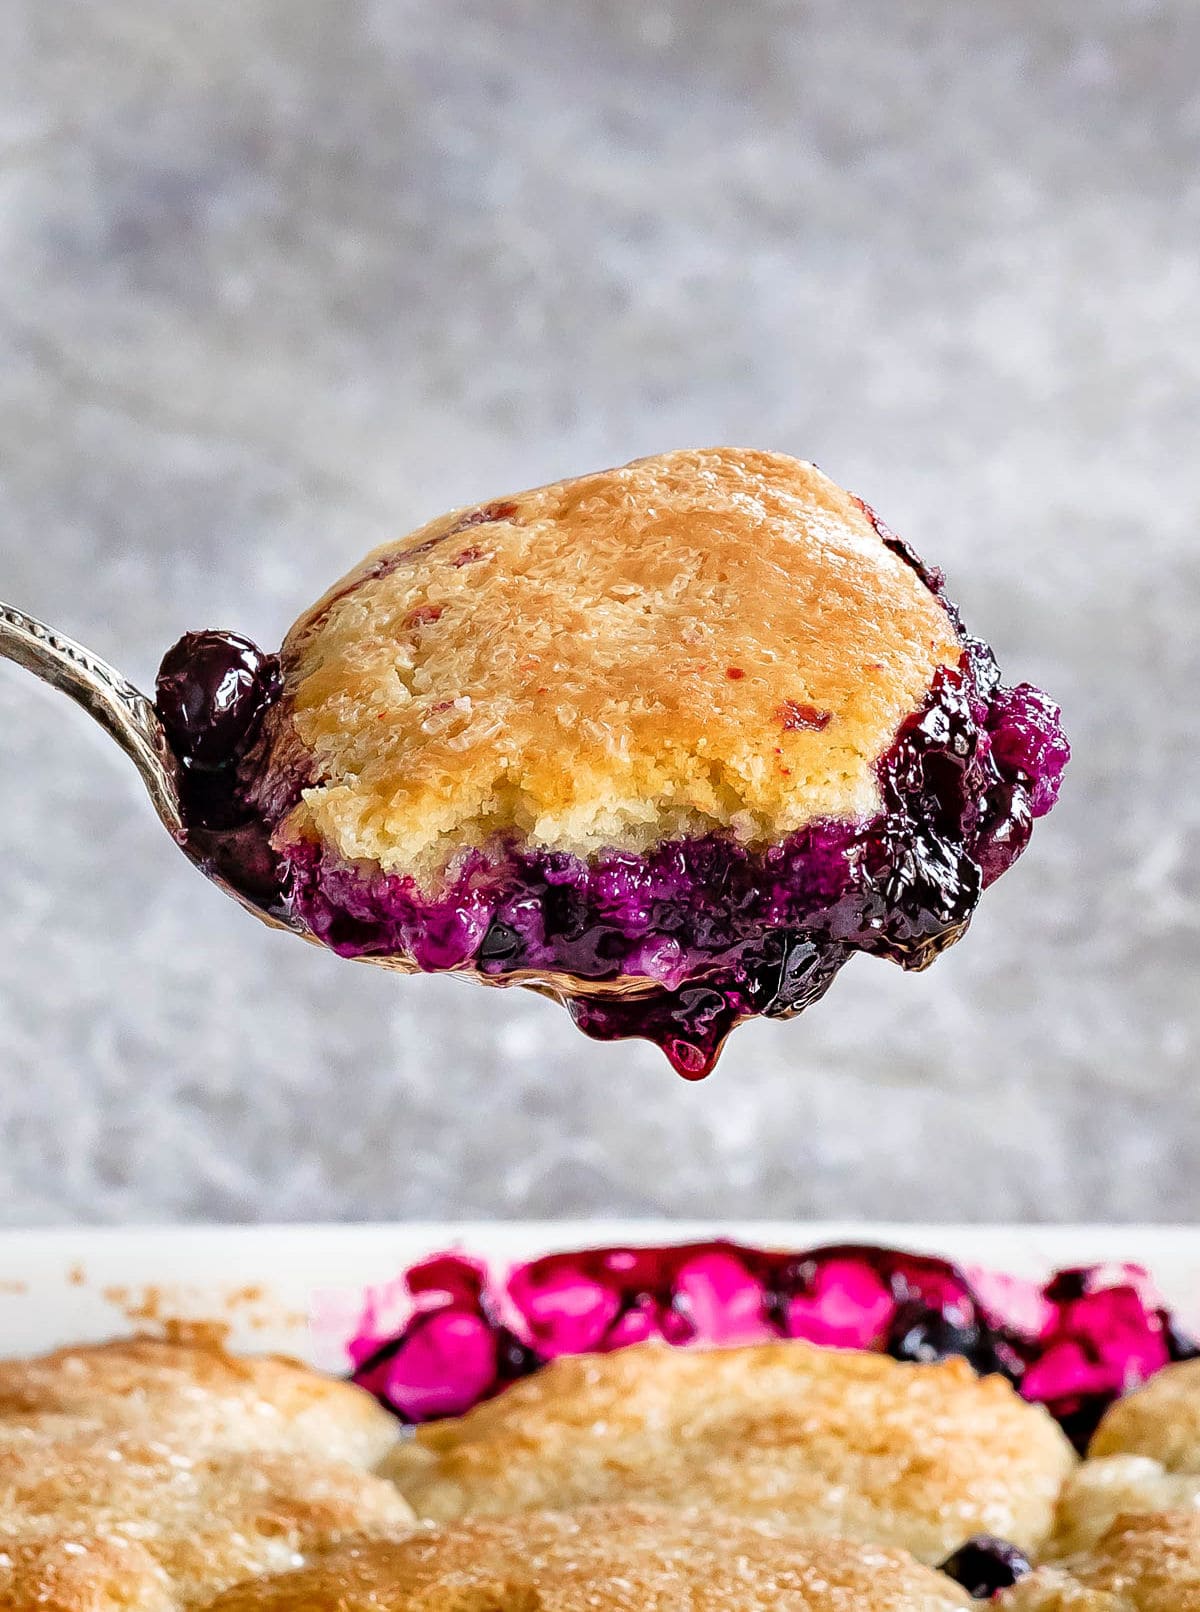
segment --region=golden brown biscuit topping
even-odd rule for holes
[[[0,1440],[5,1428],[47,1416],[74,1418],[106,1428],[151,1431],[159,1438],[182,1441],[191,1452],[240,1448],[310,1452],[364,1466],[379,1462],[396,1438],[395,1422],[365,1391],[317,1374],[296,1361],[274,1356],[236,1357],[225,1350],[211,1329],[176,1325],[165,1337],[141,1336],[61,1349],[40,1357],[0,1360]]]
[[[284,702],[314,778],[285,832],[316,835],[350,859],[371,859],[388,871],[435,875],[460,849],[512,831],[532,845],[587,854],[603,846],[641,849],[662,839],[728,828],[748,840],[777,840],[819,817],[868,817],[880,809],[875,765],[905,718],[921,706],[939,666],[957,665],[962,645],[944,607],[901,556],[887,546],[859,503],[811,466],[780,454],[714,448],[667,454],[440,518],[399,542],[377,550],[299,621],[283,648]]]
[[[251,1450],[202,1455],[152,1434],[93,1433],[36,1435],[0,1442],[0,1586],[4,1585],[3,1554],[39,1550],[46,1596],[66,1563],[82,1584],[95,1546],[106,1547],[91,1570],[99,1584],[118,1567],[144,1577],[146,1556],[182,1606],[192,1606],[244,1578],[287,1568],[350,1535],[397,1536],[411,1527],[411,1512],[390,1483],[349,1465],[315,1456]],[[19,1578],[34,1573],[27,1561]]]
[[[388,1469],[419,1514],[441,1521],[468,1514],[620,1501],[654,1502],[722,1511],[908,1549],[924,1561],[939,1562],[972,1534],[996,1534],[1028,1550],[1038,1547],[1051,1529],[1055,1498],[1075,1459],[1061,1431],[1040,1408],[1027,1404],[999,1377],[979,1378],[960,1358],[929,1366],[897,1362],[881,1355],[787,1342],[735,1349],[686,1351],[646,1345],[603,1356],[563,1357],[460,1418],[427,1425],[398,1447]]]
[[[794,1533],[773,1535],[747,1523],[714,1514],[692,1516],[640,1507],[612,1507],[561,1515],[539,1513],[506,1519],[476,1519],[390,1545],[370,1544],[343,1550],[299,1573],[243,1586],[218,1599],[210,1612],[425,1612],[945,1612],[973,1604],[954,1584],[898,1552],[833,1540],[807,1540]]]
[[[1044,1567],[998,1598],[997,1612],[1200,1612],[1200,1512],[1191,1510],[1120,1517],[1089,1554],[1069,1560],[1060,1567]]]

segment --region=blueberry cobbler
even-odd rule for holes
[[[296,624],[277,659],[228,634],[189,634],[165,658],[158,709],[182,765],[190,850],[256,904],[338,952],[410,970],[463,972],[489,984],[522,984],[561,999],[590,1036],[649,1036],[685,1076],[709,1072],[731,1027],[751,1016],[789,1017],[818,1000],[849,956],[864,951],[921,970],[965,932],[981,894],[1024,850],[1034,821],[1053,807],[1069,752],[1054,703],[1028,684],[1004,685],[990,650],[965,632],[940,578],[863,505],[808,464],[771,453],[719,449],[673,453],[456,512],[374,552]]]
[[[322,1375],[287,1357],[229,1354],[221,1326],[163,1322],[163,1332],[0,1361],[0,1607],[9,1612],[628,1612],[946,1612],[988,1599],[1005,1612],[1195,1612],[1200,1594],[1200,1356],[1136,1267],[1072,1269],[1035,1284],[901,1250],[857,1245],[787,1250],[713,1241],[672,1247],[594,1247],[498,1266],[453,1250],[424,1260],[380,1288],[317,1296],[314,1340],[349,1355],[352,1381]]]

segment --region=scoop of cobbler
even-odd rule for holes
[[[1012,864],[1055,799],[1069,753],[1055,704],[1029,685],[1003,685],[991,651],[965,632],[935,573],[858,501],[809,465],[777,454],[715,448],[668,454],[450,514],[369,556],[296,623],[277,659],[228,634],[191,634],[168,654],[159,683],[159,711],[180,759],[192,853],[262,906],[342,955],[532,987],[563,1000],[582,1029],[595,1037],[649,1036],[686,1076],[709,1072],[731,1027],[751,1016],[789,1017],[817,1000],[855,951],[922,969],[965,932],[983,889]]]

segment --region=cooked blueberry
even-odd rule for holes
[[[1081,1299],[1089,1292],[1093,1272],[1086,1268],[1069,1268],[1058,1271],[1044,1287],[1044,1297],[1056,1304],[1072,1303]]]
[[[559,941],[569,942],[581,939],[589,927],[590,915],[584,894],[575,885],[568,883],[554,883],[547,881],[542,898],[546,934]]]
[[[695,1341],[699,1330],[688,1296],[676,1293],[671,1296],[666,1304],[660,1307],[660,1326],[664,1340],[675,1346],[682,1346]]]
[[[986,705],[992,701],[1000,685],[1000,671],[992,648],[980,639],[964,634],[963,640],[965,655],[970,668],[976,699]]]
[[[811,1005],[825,993],[848,955],[847,948],[821,942],[809,934],[779,934],[769,935],[758,956],[747,969],[746,998],[755,1011],[774,1017],[786,1017]]]
[[[906,842],[888,837],[876,853],[883,865],[870,882],[879,911],[878,936],[871,947],[909,967],[923,968],[962,932],[972,915],[981,891],[981,869],[960,847],[917,829]]]
[[[1028,790],[1019,783],[999,783],[985,796],[974,852],[983,870],[985,884],[990,883],[1008,868],[1028,843],[1033,827],[1033,817]]]
[[[228,764],[240,754],[252,738],[265,711],[279,690],[278,658],[264,654],[253,643],[235,634],[208,631],[185,634],[163,657],[156,684],[156,708],[175,753],[195,767],[217,767]]]
[[[534,1373],[545,1364],[544,1359],[532,1348],[524,1343],[508,1327],[496,1326],[496,1332],[498,1377],[506,1383]]]
[[[909,726],[905,736],[916,751],[941,751],[955,758],[965,767],[970,761],[976,747],[978,736],[977,726],[973,718],[966,689],[945,679],[936,699]]]
[[[971,1538],[941,1564],[941,1571],[961,1586],[975,1599],[988,1599],[1000,1591],[1014,1585],[1032,1570],[1032,1564],[1020,1549],[1007,1541],[987,1535],[979,1535]]]
[[[493,919],[479,947],[478,958],[481,963],[511,961],[519,951],[521,946],[521,937],[514,928],[498,919]]]
[[[895,1359],[923,1363],[940,1361],[958,1355],[974,1361],[986,1339],[981,1329],[974,1321],[941,1308],[933,1308],[917,1298],[903,1302],[897,1307],[888,1331],[885,1351]]]

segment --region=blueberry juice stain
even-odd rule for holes
[[[1034,821],[1053,806],[1069,755],[1057,706],[1031,686],[1004,687],[989,648],[965,635],[959,665],[939,669],[923,707],[905,722],[877,768],[882,811],[870,822],[824,821],[763,847],[744,846],[723,833],[666,842],[641,855],[612,849],[589,858],[502,842],[464,854],[441,890],[430,894],[409,878],[341,860],[331,848],[307,842],[282,844],[275,832],[307,780],[271,778],[267,734],[282,685],[278,660],[231,633],[190,633],[166,655],[158,678],[158,711],[179,761],[187,849],[197,862],[257,906],[347,957],[403,957],[423,971],[465,971],[491,984],[534,984],[563,1000],[578,1028],[598,1040],[641,1036],[659,1044],[678,1073],[695,1080],[710,1073],[732,1028],[750,1017],[790,1018],[819,1000],[854,952],[885,957],[910,970],[923,969],[965,932],[983,890],[1011,866],[1027,844]],[[914,568],[959,624],[939,577],[880,524],[880,536]]]

